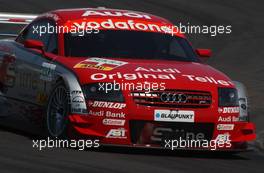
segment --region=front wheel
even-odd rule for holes
[[[66,137],[67,126],[68,122],[69,104],[69,102],[68,91],[63,82],[58,82],[60,83],[56,84],[49,98],[47,107],[46,122],[46,128],[48,136],[53,137]]]

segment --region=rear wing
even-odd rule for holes
[[[0,24],[11,24],[22,25],[26,25],[30,23],[32,21],[38,16],[34,14],[28,14],[12,13],[1,13],[0,11]],[[2,33],[0,31],[0,36],[9,37],[14,37],[18,36],[16,34]]]

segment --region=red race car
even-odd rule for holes
[[[132,11],[101,8],[84,8],[52,11],[39,16],[18,14],[0,13],[0,23],[28,24],[14,40],[0,40],[0,101],[1,124],[8,125],[33,132],[32,128],[37,129],[51,137],[98,139],[103,144],[139,147],[153,147],[175,149],[195,149],[240,151],[247,149],[247,142],[256,139],[254,123],[249,122],[248,105],[245,87],[240,83],[232,80],[217,70],[203,63],[205,59],[211,56],[211,51],[207,49],[193,49],[184,35],[176,31],[172,23],[160,17],[145,13]],[[6,57],[12,57],[11,61],[7,61]],[[10,62],[13,68],[8,69]],[[2,34],[6,36],[13,36],[8,34]]]

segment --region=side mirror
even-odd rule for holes
[[[196,53],[200,56],[198,57],[207,58],[211,57],[212,53],[213,52],[209,49],[198,49],[194,50],[196,51]]]
[[[29,48],[37,49],[40,50],[44,55],[44,45],[41,41],[30,39],[26,40],[25,39],[24,46],[24,47]]]

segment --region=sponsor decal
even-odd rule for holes
[[[216,137],[216,141],[221,141],[226,142],[230,141],[230,136],[232,136],[228,133],[224,133],[226,134],[220,134]]]
[[[154,114],[154,120],[156,121],[160,121],[177,122],[194,122],[194,115],[195,117],[194,111],[182,110],[155,110]]]
[[[120,126],[124,126],[125,122],[125,120],[113,119],[103,119],[103,124],[105,125]]]
[[[56,65],[54,64],[52,64],[44,62],[43,61],[42,66],[40,78],[41,80],[48,81],[52,81],[55,73]]]
[[[127,64],[127,62],[120,61],[107,59],[93,57],[85,60],[75,65],[74,68],[87,68],[100,70],[107,71],[113,70],[114,68]]]
[[[96,111],[89,110],[88,114],[92,115],[93,116],[104,116],[104,111],[98,111],[100,112]]]
[[[77,106],[81,104],[79,103],[85,103],[85,100],[83,96],[83,92],[82,91],[74,90],[73,91],[72,90],[70,94],[71,102],[69,103],[74,103],[76,107]]]
[[[110,118],[125,118],[126,114],[122,112],[112,113],[114,112],[108,111],[97,111],[89,110],[89,112],[87,112],[91,115],[96,116],[104,116]]]
[[[169,73],[176,73],[180,74],[182,72],[175,68],[164,68],[166,69],[162,68],[150,68],[138,67],[134,70],[137,72],[140,71],[147,72],[151,72],[162,73],[160,72]]]
[[[222,131],[229,131],[234,130],[234,124],[218,124],[217,126],[217,130]]]
[[[117,129],[112,129],[107,133],[106,138],[113,138],[126,139],[127,138],[126,134],[126,130],[124,128],[121,128]]]
[[[130,12],[116,11],[101,11],[87,10],[87,12],[86,10],[82,16],[84,17],[91,16],[98,16],[115,17],[127,17],[136,18],[151,19],[151,17],[150,16],[146,14],[142,14],[134,12]]]
[[[100,80],[109,79],[121,79],[130,80],[147,79],[155,79],[172,80],[176,80],[176,76],[173,74],[144,74],[139,72],[135,73],[122,73],[118,72],[116,73],[111,74],[99,73],[95,73],[91,75],[91,79],[96,81]]]
[[[144,21],[128,19],[119,19],[121,18],[113,19],[115,18],[109,19],[98,18],[94,17],[96,18],[83,19],[79,19],[66,22],[64,27],[69,28],[76,28],[79,30],[91,29],[96,30],[98,31],[102,29],[121,30],[143,31],[156,32],[174,35],[180,35],[177,31],[173,32],[176,29],[169,23],[162,23],[150,21]]]
[[[96,107],[100,108],[104,108],[117,109],[124,109],[126,106],[126,104],[124,103],[107,102],[103,101],[89,101],[89,106],[92,107],[96,108]]]
[[[181,76],[185,77],[191,81],[194,81],[204,83],[210,83],[218,85],[219,83],[219,85],[230,86],[231,83],[232,85],[232,82],[231,81],[219,80],[214,78],[214,77],[207,76],[203,76],[187,75],[183,75]]]
[[[239,121],[239,117],[231,116],[229,116],[225,117],[221,116],[218,118],[218,122],[238,122]]]
[[[151,137],[151,140],[155,142],[160,142],[165,138],[163,137],[167,135],[165,134],[177,134],[183,138],[185,139],[192,140],[201,140],[205,138],[205,134],[200,132],[201,133],[195,133],[186,131],[183,129],[175,129],[162,127],[158,127],[153,130],[153,133]]]
[[[108,111],[106,111],[106,117],[117,118],[125,118],[125,113],[121,112],[119,113],[115,113]]]
[[[72,100],[73,103],[84,103],[84,98],[81,96],[75,96]]]
[[[218,110],[218,112],[223,114],[230,113],[239,113],[240,110],[239,107],[219,107]]]
[[[74,90],[69,93],[70,95],[70,102],[72,109],[71,109],[73,114],[74,113],[87,114],[88,112],[86,107],[85,100],[83,94],[83,92],[79,90]]]
[[[170,80],[177,80],[179,77],[189,81],[204,83],[211,83],[211,84],[227,86],[233,85],[234,84],[230,81],[215,79],[214,77],[204,76],[198,76],[182,74],[178,74],[181,72],[179,71],[175,71],[178,69],[174,69],[174,70],[174,72],[168,73],[163,71],[163,73],[144,73],[139,71],[144,71],[141,69],[137,69],[138,72],[132,73],[124,73],[118,72],[110,74],[100,73],[93,73],[90,77],[91,81],[92,80],[98,81],[108,79],[112,80],[121,79],[133,81],[141,79],[151,79]],[[150,69],[145,69],[145,71],[150,71]],[[155,69],[158,70],[162,70],[160,69]],[[154,70],[153,68],[152,71]],[[169,69],[172,70],[173,70],[173,69]]]

